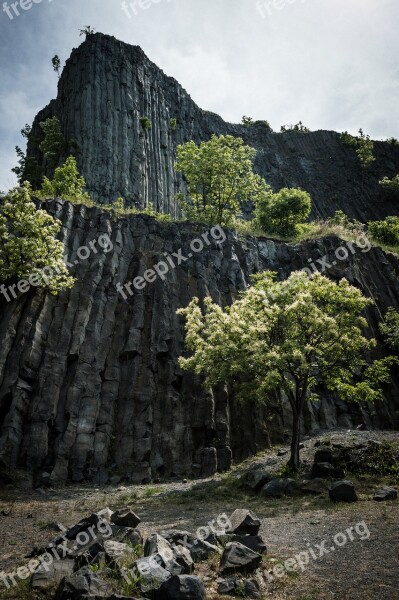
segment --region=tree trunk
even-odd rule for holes
[[[288,464],[290,468],[293,472],[297,472],[299,470],[300,460],[299,452],[300,438],[300,427],[301,411],[293,411],[293,427],[291,445],[291,454],[290,459]]]

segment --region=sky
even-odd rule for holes
[[[1,84],[0,89],[0,190],[6,190],[18,183],[10,168],[16,165],[15,145],[25,146],[19,132],[25,123],[32,123],[34,116],[56,96],[57,78],[51,66],[51,58],[58,53],[63,63],[82,41],[78,31],[86,25],[129,43],[141,46],[145,53],[168,74],[176,78],[201,108],[218,113],[227,121],[240,122],[243,115],[268,121],[277,132],[281,125],[302,122],[313,130],[326,129],[356,133],[360,127],[374,139],[399,138],[399,37],[397,31],[399,20],[399,0],[132,0],[125,3],[119,0],[10,0],[7,4],[0,3]]]

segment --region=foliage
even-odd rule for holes
[[[37,284],[48,289],[55,294],[62,290],[73,286],[74,280],[69,274],[64,262],[64,244],[55,238],[61,229],[61,222],[49,215],[46,211],[37,209],[31,198],[31,188],[29,183],[25,181],[24,186],[11,190],[0,207],[0,280],[5,281],[35,277]],[[44,267],[48,267],[52,271],[51,275],[42,272]]]
[[[372,221],[368,223],[368,229],[371,236],[374,240],[383,244],[390,246],[399,246],[399,216],[388,216],[385,220],[379,221]]]
[[[44,138],[39,147],[45,158],[49,167],[54,168],[57,166],[63,153],[66,149],[66,141],[64,136],[61,131],[61,125],[59,119],[55,116],[50,118],[49,118],[39,124],[44,133]]]
[[[310,129],[303,125],[302,121],[298,121],[300,122],[294,125],[285,125],[281,126],[281,130],[280,128],[281,133],[288,133],[293,132],[306,133],[310,133]]]
[[[90,26],[88,25],[83,28],[84,29],[79,30],[81,36],[85,35],[87,37],[94,34],[95,30]]]
[[[35,190],[40,186],[43,176],[43,172],[36,159],[32,157],[27,157],[20,147],[16,145],[15,149],[18,157],[18,165],[11,170],[17,175],[18,183],[21,184],[25,181],[29,181]],[[21,136],[34,145],[37,141],[34,137],[30,126],[27,123],[21,130]]]
[[[374,144],[369,135],[365,135],[362,129],[359,129],[359,136],[353,136],[347,132],[342,133],[340,137],[341,141],[345,144],[353,147],[354,148],[363,168],[367,168],[376,160],[373,153],[374,149]]]
[[[384,177],[379,183],[386,193],[391,196],[395,197],[399,197],[399,174],[394,177],[391,179],[387,178],[389,177]]]
[[[380,324],[380,330],[385,339],[387,345],[394,351],[399,352],[399,312],[392,307],[390,307],[386,313],[384,322]]]
[[[185,216],[191,220],[222,225],[231,225],[239,213],[244,202],[249,201],[255,202],[268,192],[269,188],[264,180],[253,172],[253,163],[256,153],[255,149],[245,145],[242,139],[227,135],[213,135],[209,141],[203,142],[198,146],[192,141],[177,147],[177,161],[175,167],[178,172],[182,172],[187,180],[189,198],[179,196]]]
[[[140,120],[140,122],[144,130],[148,130],[151,129],[152,125],[150,118],[146,117],[141,117]]]
[[[57,168],[51,181],[45,176],[40,193],[41,198],[49,198],[54,199],[58,197],[73,201],[74,200],[81,199],[90,203],[90,198],[88,194],[83,191],[86,184],[84,178],[80,176],[76,164],[76,160],[73,156],[69,156],[63,166]]]
[[[252,126],[254,123],[254,121],[252,117],[243,116],[242,119],[242,124],[246,126]]]
[[[297,225],[305,221],[309,216],[311,209],[311,199],[309,193],[298,188],[283,188],[277,194],[270,191],[266,194],[260,197],[256,204],[255,213],[255,219],[260,228],[264,231],[288,236],[295,234]]]
[[[393,137],[386,139],[387,143],[388,143],[392,145],[399,145],[399,141],[395,138]]]
[[[252,127],[256,126],[261,127],[265,127],[269,130],[271,131],[272,129],[268,121],[266,120],[255,120],[251,117],[243,116],[242,119],[242,124],[247,127]]]
[[[124,198],[120,197],[111,205],[95,205],[102,210],[110,211],[115,219],[132,215],[145,215],[150,216],[155,218],[161,222],[171,222],[171,218],[170,214],[166,214],[157,212],[154,208],[153,204],[150,202],[146,208],[141,209],[134,207],[126,207]]]
[[[383,476],[387,476],[399,482],[399,444],[392,442],[384,441],[378,443],[371,441],[365,448],[355,449],[351,449],[350,454],[341,461],[339,461],[339,466],[354,474],[364,474],[375,475],[379,477]]]
[[[172,131],[175,131],[177,128],[177,119],[175,118],[171,118],[170,121],[170,127]]]
[[[60,59],[58,55],[55,55],[52,59],[52,65],[55,72],[57,73],[58,77],[59,79],[60,77],[60,76],[59,72],[61,67],[61,63]]]
[[[236,388],[241,399],[251,398],[267,403],[271,393],[279,390],[285,393],[290,403],[294,419],[290,466],[297,470],[299,463],[299,437],[300,421],[305,401],[317,398],[317,387],[322,384],[346,401],[376,401],[382,397],[380,385],[389,380],[389,368],[396,359],[391,357],[367,364],[363,353],[374,348],[375,340],[364,337],[362,331],[368,322],[360,315],[372,301],[363,297],[362,293],[343,279],[337,284],[317,273],[312,279],[302,272],[293,273],[285,282],[276,282],[274,273],[267,272],[254,277],[254,284],[230,307],[224,310],[209,299],[205,298],[205,315],[201,311],[198,299],[194,298],[187,308],[177,311],[186,318],[186,346],[191,356],[178,359],[182,369],[205,375],[204,383],[208,388],[226,381]]]

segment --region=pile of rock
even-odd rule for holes
[[[55,600],[107,599],[112,600],[134,599],[169,600],[206,600],[206,593],[204,585],[200,578],[194,575],[195,564],[219,554],[219,573],[221,577],[217,581],[220,593],[238,595],[245,591],[247,598],[261,598],[257,579],[245,579],[246,575],[253,574],[260,564],[267,545],[259,534],[261,522],[252,512],[243,509],[235,510],[228,521],[228,529],[209,533],[206,540],[185,531],[173,530],[153,533],[144,540],[139,530],[140,518],[128,508],[114,512],[107,508],[92,515],[66,530],[45,548],[35,548],[29,556],[38,565],[31,579],[31,587],[37,591],[56,587]]]

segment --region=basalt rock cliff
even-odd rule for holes
[[[250,400],[242,407],[224,388],[207,395],[196,378],[181,372],[177,360],[183,351],[183,321],[175,312],[194,296],[210,296],[222,305],[230,304],[247,285],[251,274],[267,269],[277,270],[281,279],[323,256],[330,257],[328,275],[336,280],[344,276],[376,301],[367,314],[372,334],[378,335],[377,323],[389,305],[399,307],[399,263],[397,257],[378,250],[348,252],[347,260],[333,259],[341,240],[331,238],[295,245],[262,238],[238,238],[234,232],[226,231],[226,240],[219,246],[212,237],[201,252],[190,252],[190,243],[206,230],[186,222],[162,223],[149,216],[132,216],[113,220],[109,212],[57,200],[43,205],[63,222],[62,236],[76,281],[73,289],[54,296],[42,290],[32,290],[9,303],[0,295],[0,464],[9,468],[22,467],[34,475],[36,483],[69,479],[116,483],[124,479],[137,482],[174,475],[205,476],[227,469],[232,462],[264,448],[271,438],[282,439],[289,429],[289,412],[277,399],[273,422]],[[240,135],[258,150],[256,168],[275,189],[285,185],[299,185],[313,194],[314,215],[327,216],[339,208],[362,221],[397,213],[397,208],[382,194],[377,180],[398,172],[399,148],[385,143],[375,143],[376,161],[370,169],[363,170],[353,150],[343,145],[335,132],[322,131],[309,134],[274,134],[262,125],[249,127],[224,123],[220,117],[199,109],[177,82],[161,72],[139,49],[96,33],[73,52],[59,82],[58,96],[36,117],[32,131],[38,136],[40,121],[57,114],[66,138],[78,141],[78,165],[93,198],[105,204],[122,195],[130,205],[142,207],[151,202],[161,211],[176,214],[175,193],[185,184],[173,171],[177,144],[191,139],[202,140],[217,132]],[[319,403],[308,406],[303,420],[306,431],[327,427],[351,427],[362,423],[378,427],[398,427],[399,392],[395,383],[385,389],[385,401],[374,406],[348,406],[325,395]],[[131,295],[118,293],[117,283],[126,284],[170,254],[181,251],[187,259],[166,275]],[[106,233],[113,242],[109,252],[90,244]],[[27,151],[48,169],[38,149],[31,143]],[[143,129],[141,117],[151,118],[151,129]],[[91,249],[86,259],[77,253],[83,247]]]
[[[377,304],[367,313],[372,331],[377,334],[376,323],[389,305],[399,306],[399,263],[397,258],[374,248],[367,253],[359,249],[345,261],[336,261],[334,251],[343,243],[332,237],[297,246],[265,239],[247,238],[240,241],[232,231],[226,231],[227,240],[219,246],[211,237],[201,252],[191,253],[189,243],[207,231],[187,223],[160,223],[149,216],[132,216],[112,222],[108,213],[95,208],[76,207],[60,200],[46,205],[48,210],[63,221],[62,235],[77,283],[74,288],[56,297],[42,290],[32,291],[11,302],[2,301],[0,319],[0,460],[5,466],[26,468],[38,478],[108,481],[129,480],[139,482],[170,475],[209,475],[229,467],[232,457],[237,460],[266,447],[270,435],[280,439],[289,423],[285,409],[277,410],[273,421],[269,423],[260,409],[250,403],[241,408],[225,389],[216,390],[214,396],[204,393],[198,380],[180,370],[177,359],[183,351],[183,321],[175,312],[194,296],[210,296],[222,306],[232,302],[248,283],[250,274],[268,269],[277,270],[283,279],[293,270],[303,268],[310,260],[329,256],[329,276],[337,280],[344,276],[374,299]],[[391,427],[398,424],[398,389],[391,385],[386,391],[386,401],[375,406],[350,407],[327,398],[309,407],[304,420],[305,429],[365,424],[371,426]],[[125,283],[179,250],[186,259],[168,274],[131,295],[117,292],[117,282]],[[85,261],[78,258],[77,251],[82,247],[91,248],[101,234],[107,234],[112,241],[113,250],[106,252],[98,246]]]
[[[337,132],[319,131],[310,134],[292,133],[273,133],[263,125],[248,127],[226,123],[219,116],[199,108],[176,80],[166,75],[136,46],[132,46],[102,34],[93,34],[72,53],[59,81],[57,98],[38,114],[33,124],[33,133],[39,139],[41,134],[40,122],[55,115],[60,119],[66,140],[76,140],[78,167],[85,178],[91,195],[97,202],[108,203],[122,195],[128,205],[143,207],[151,203],[161,212],[176,214],[175,194],[183,187],[182,177],[175,175],[174,166],[177,145],[193,139],[197,142],[208,139],[213,133],[240,136],[257,150],[255,169],[274,188],[299,186],[311,193],[314,205],[313,216],[328,217],[339,209],[362,221],[381,218],[398,213],[397,204],[385,197],[378,183],[383,176],[395,176],[399,167],[399,146],[383,142],[375,142],[375,163],[368,169],[362,168],[353,148],[343,145]],[[51,174],[37,146],[29,144],[28,155],[36,157],[47,173]],[[151,129],[145,129],[140,120],[146,117],[151,120]]]

